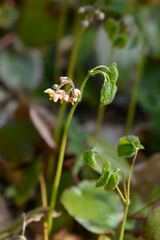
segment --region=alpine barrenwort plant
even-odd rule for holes
[[[61,144],[60,151],[57,168],[54,182],[51,197],[48,219],[48,233],[50,234],[52,229],[53,219],[52,215],[55,208],[56,198],[57,200],[57,194],[59,186],[61,175],[63,163],[66,144],[68,131],[69,126],[74,112],[78,104],[81,100],[83,92],[84,87],[87,81],[90,77],[98,74],[102,74],[104,81],[103,86],[101,91],[100,106],[104,106],[110,104],[113,100],[115,96],[117,89],[116,83],[118,75],[118,73],[116,64],[114,64],[109,68],[103,65],[98,66],[89,71],[87,75],[84,79],[81,85],[80,90],[76,88],[75,87],[73,82],[70,78],[66,77],[61,77],[60,80],[60,85],[55,84],[54,86],[53,84],[53,89],[49,88],[50,89],[45,90],[45,93],[48,93],[50,97],[50,100],[52,100],[56,103],[59,99],[61,103],[67,102],[71,102],[73,106],[72,107],[69,113],[64,130]],[[66,92],[61,88],[66,84],[70,84],[70,88],[68,92]]]
[[[117,150],[119,156],[122,157],[130,157],[134,156],[133,159],[129,174],[127,185],[127,187],[126,188],[125,177],[122,169],[116,168],[118,169],[112,169],[109,161],[104,161],[102,156],[96,151],[96,145],[92,146],[90,150],[83,153],[83,158],[84,160],[89,166],[97,168],[97,164],[98,164],[95,160],[95,155],[98,155],[103,164],[100,177],[97,181],[95,187],[104,187],[105,192],[106,191],[112,191],[116,189],[122,200],[125,208],[124,212],[124,216],[122,221],[120,234],[119,239],[119,240],[123,240],[124,233],[125,227],[130,201],[130,186],[132,173],[134,164],[137,156],[138,150],[143,149],[145,148],[141,145],[138,137],[133,135],[128,135],[120,138]],[[119,189],[118,185],[119,181],[119,177],[116,173],[120,171],[122,175],[123,187],[123,192]]]

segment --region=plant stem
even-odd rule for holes
[[[98,137],[102,126],[103,125],[105,110],[106,109],[103,105],[102,107],[98,108],[98,112],[97,117],[95,129],[95,137]]]
[[[84,30],[85,29],[81,27],[79,31],[77,33],[75,39],[74,44],[71,55],[70,60],[67,76],[71,79],[73,78],[74,67],[75,67],[76,62],[76,58],[77,56],[80,43]],[[63,103],[60,107],[58,114],[57,120],[54,137],[55,142],[58,146],[60,139],[63,122],[64,121],[67,104],[65,103]],[[51,156],[49,160],[47,171],[47,175],[48,179],[51,179],[53,168],[55,160],[55,156]]]
[[[100,158],[103,165],[105,163],[103,157],[101,156],[102,155],[97,152],[95,152]]]
[[[140,60],[138,66],[136,76],[134,82],[133,88],[132,90],[130,102],[127,117],[125,129],[125,135],[129,134],[130,131],[132,127],[135,113],[136,107],[136,103],[139,89],[141,80],[144,67],[145,57],[145,40],[143,40],[142,44],[142,48],[140,56]]]
[[[124,233],[126,221],[128,212],[129,205],[126,203],[125,208],[124,215],[121,227],[121,230],[119,240],[123,240]]]
[[[124,174],[122,170],[123,169],[119,169],[119,171],[120,171],[122,175],[123,185],[125,198],[127,199],[127,196],[126,187]]]
[[[56,174],[52,190],[50,206],[48,218],[48,233],[50,234],[52,229],[53,221],[52,215],[55,208],[56,198],[57,200],[57,194],[59,186],[61,176],[62,168],[64,157],[65,150],[67,138],[68,131],[71,120],[75,110],[79,102],[81,101],[83,93],[84,87],[86,83],[90,76],[101,73],[102,75],[103,73],[103,72],[99,70],[95,71],[90,71],[85,78],[82,83],[80,89],[81,95],[77,101],[72,107],[69,113],[67,121],[65,127],[63,135],[61,144],[60,151],[57,168]]]
[[[47,207],[48,203],[47,205],[47,194],[45,180],[43,174],[41,173],[39,177],[40,186],[41,190],[42,204],[43,207]],[[48,218],[44,217],[44,224],[43,222],[44,230],[44,240],[48,240],[48,226],[47,219]]]
[[[124,204],[126,204],[126,200],[123,195],[121,191],[117,185],[116,188],[116,189],[120,196]]]
[[[138,150],[139,149],[137,149],[133,159],[129,174],[127,188],[127,196],[125,205],[125,209],[122,223],[121,228],[119,240],[123,240],[124,233],[126,221],[128,212],[128,210],[130,202],[130,186],[132,173],[134,164],[137,156]]]
[[[60,151],[60,153],[58,163],[55,179],[52,191],[50,207],[48,219],[48,227],[49,235],[51,232],[53,219],[52,218],[53,213],[55,206],[59,185],[62,169],[63,162],[65,150],[67,137],[68,130],[73,114],[78,103],[78,101],[71,109],[67,120],[63,135],[62,140]]]
[[[103,124],[104,118],[106,108],[107,107],[103,106],[99,108],[98,109],[97,118],[96,122],[95,131],[94,133],[95,137],[98,137]],[[113,61],[114,52],[114,48],[112,44],[111,48],[108,61],[108,65],[111,65]]]

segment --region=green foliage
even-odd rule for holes
[[[29,199],[30,195],[30,190],[34,187],[35,187],[39,180],[39,175],[42,168],[40,159],[36,161],[35,161],[28,167],[24,173],[19,186],[16,190],[15,199],[15,201],[17,205],[21,205],[23,204]]]
[[[43,68],[41,56],[39,52],[35,50],[29,51],[15,51],[3,50],[0,55],[0,77],[2,82],[9,88],[15,90],[20,89],[20,87],[32,91],[39,85],[42,75]]]
[[[123,34],[119,34],[121,35],[118,35],[116,39],[114,41],[113,45],[116,47],[120,48],[124,48],[125,47],[127,42],[127,37]]]
[[[117,151],[114,145],[111,143],[107,141],[94,137],[89,137],[88,140],[89,144],[92,145],[95,143],[97,143],[96,151],[102,156],[103,156],[104,162],[110,162],[113,168],[118,168],[122,169],[126,177],[128,176],[129,172],[129,166],[128,161],[124,158],[119,157],[117,153]],[[101,174],[102,173],[103,165],[101,160],[99,156],[97,155],[95,155],[95,162],[97,166],[98,167],[95,169],[93,169],[97,171]]]
[[[61,200],[63,204],[69,213],[84,227],[88,230],[95,233],[99,234],[108,233],[112,233],[113,229],[117,227],[121,220],[123,215],[121,205],[121,201],[117,195],[113,193],[108,193],[103,191],[99,188],[95,189],[95,182],[83,181],[77,186],[67,189],[63,192],[62,198]]]
[[[112,81],[116,83],[118,78],[118,72],[116,64],[113,65],[109,68],[108,75],[110,79],[111,83]]]
[[[97,166],[95,164],[93,157],[93,152],[91,151],[87,151],[83,153],[83,158],[86,163],[91,167],[93,167],[97,168]]]
[[[118,176],[117,174],[113,173],[110,172],[107,183],[105,185],[104,190],[107,191],[113,191],[118,184],[119,181]]]
[[[104,171],[100,177],[96,182],[96,187],[101,187],[107,184],[108,184],[108,182],[110,175],[110,171]]]
[[[102,169],[102,173],[100,177],[97,181],[96,183],[96,187],[100,187],[104,186],[104,190],[106,191],[110,191],[114,190],[116,186],[117,186],[119,181],[118,182],[118,178],[117,174],[112,171],[110,162],[108,161],[106,161],[103,165]]]
[[[112,65],[109,69],[108,73],[107,73],[109,78],[108,82],[107,80],[104,81],[103,86],[101,91],[101,95],[100,102],[101,102],[100,107],[107,105],[108,105],[113,101],[116,94],[117,90],[116,82],[118,78],[118,71],[116,65]]]
[[[153,239],[160,239],[160,227],[159,229],[160,223],[160,206],[158,206],[151,210],[151,211],[148,216],[147,222],[145,226],[144,231],[145,234],[144,234],[146,238],[144,238],[148,240]]]
[[[28,161],[32,158],[34,151],[34,147],[38,142],[40,138],[37,132],[31,123],[29,119],[24,119],[18,120],[16,121],[8,122],[8,124],[0,129],[0,147],[1,145],[0,152],[1,156],[7,161],[15,164],[19,162],[19,163],[23,163]]]
[[[48,3],[44,0],[37,0],[33,1],[26,1],[20,13],[20,15],[17,26],[17,32],[20,37],[25,44],[33,46],[38,45],[42,45],[46,44],[51,43],[56,40],[55,39],[57,26],[57,22],[54,18],[50,11]],[[37,9],[34,12],[33,9]]]
[[[108,18],[104,26],[106,31],[107,31],[108,35],[111,40],[115,40],[114,39],[118,32],[118,26],[119,28],[118,23],[119,22],[117,22],[112,18]]]
[[[107,105],[109,101],[110,96],[112,87],[112,84],[110,82],[104,81],[104,82],[101,92],[101,96],[100,100],[101,104],[100,107],[103,106]]]
[[[118,151],[118,155],[121,157],[130,157],[134,155],[135,155],[136,151],[142,149],[143,149],[145,148],[141,145],[138,137],[133,135],[129,135],[125,136],[122,136],[124,137],[120,138],[117,151]]]
[[[69,142],[67,150],[69,153],[74,154],[78,157],[82,154],[83,150],[84,152],[86,147],[85,144],[85,140],[86,140],[88,136],[87,132],[86,132],[83,130],[79,130],[78,128],[79,124],[77,120],[74,118],[73,117],[69,130],[68,134],[69,140]]]

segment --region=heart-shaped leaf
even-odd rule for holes
[[[124,136],[120,138],[117,151],[118,151],[118,155],[121,157],[130,157],[134,155],[135,155],[136,151],[140,149],[144,149],[145,148],[141,145],[138,137],[133,135],[126,135],[128,136]]]
[[[83,181],[77,186],[67,189],[63,192],[61,200],[64,206],[71,215],[83,226],[88,230],[95,233],[99,234],[108,233],[112,233],[114,228],[116,228],[121,221],[123,217],[123,210],[122,206],[121,201],[118,195],[113,192],[109,193],[100,188],[95,188],[95,181],[92,182],[88,181]]]
[[[109,170],[111,165],[109,161],[106,161],[104,164],[102,169],[102,173],[108,170]]]
[[[110,172],[107,183],[105,186],[104,190],[107,191],[113,191],[118,184],[119,181],[118,176],[117,174],[113,173]]]
[[[112,41],[114,39],[118,31],[118,22],[117,22],[113,19],[112,18],[108,18],[104,26],[106,31],[107,31],[109,37]]]
[[[149,213],[148,217],[147,222],[144,229],[145,235],[146,238],[144,238],[148,240],[153,239],[158,239],[156,240],[160,239],[160,206],[158,206],[155,208]]]
[[[117,82],[118,76],[118,71],[116,65],[112,65],[109,69],[108,73],[107,73],[109,77],[111,82],[113,82],[111,81]]]
[[[107,141],[94,137],[89,137],[88,141],[90,145],[94,145],[92,144],[97,143],[97,149],[96,147],[97,152],[101,154],[104,160],[104,162],[109,161],[111,164],[113,168],[118,168],[122,169],[126,177],[128,176],[130,167],[129,166],[128,161],[124,158],[119,157],[117,153],[117,151],[114,145],[111,143]],[[103,166],[103,165],[98,155],[95,155],[95,162],[97,166],[97,169],[94,170],[98,171],[101,174]]]
[[[86,163],[91,167],[93,167],[97,168],[97,166],[96,166],[93,158],[93,154],[92,151],[87,151],[83,153],[83,158]]]
[[[126,46],[127,42],[127,37],[123,34],[120,35],[116,38],[114,42],[114,46],[120,48],[124,48]]]
[[[101,187],[108,183],[108,180],[110,176],[111,172],[110,171],[106,171],[104,172],[103,172],[99,179],[96,181],[96,187]]]

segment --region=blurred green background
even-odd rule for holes
[[[17,210],[7,210],[1,229],[14,217],[41,204],[38,181],[41,170],[47,178],[47,166],[49,159],[53,155],[57,158],[59,150],[53,138],[57,116],[61,104],[48,101],[48,97],[44,93],[45,88],[51,88],[53,84],[59,84],[59,77],[67,75],[71,66],[71,59],[73,59],[72,69],[69,73],[78,88],[90,69],[101,64],[109,66],[115,62],[119,70],[118,91],[113,103],[105,108],[104,121],[99,136],[104,141],[110,141],[116,147],[119,138],[124,134],[129,105],[133,89],[137,88],[138,94],[135,94],[136,108],[131,127],[128,132],[139,136],[146,152],[141,153],[137,162],[136,175],[137,181],[133,187],[138,197],[143,201],[149,201],[149,199],[159,187],[160,153],[160,49],[160,5],[158,0],[123,0],[95,1],[63,0],[59,1],[45,0],[0,0],[0,7],[0,193],[0,198],[4,206],[13,207]],[[93,134],[95,128],[101,85],[102,87],[101,76],[97,76],[88,81],[83,98],[77,109],[70,128],[61,186],[61,192],[67,187],[75,184],[75,175],[82,179],[95,179],[96,173],[87,168],[81,169],[82,163],[78,160],[82,152],[87,148],[88,136]],[[67,214],[67,220],[63,219],[63,224],[59,221],[56,227],[57,229],[69,222]],[[49,178],[46,182],[49,196],[52,182]],[[66,117],[70,107],[68,103]],[[96,12],[97,8],[103,15]],[[84,10],[83,6],[90,6]],[[74,59],[72,55],[77,51]],[[53,169],[53,176],[55,171],[55,165]],[[76,42],[78,46],[75,51]],[[151,177],[147,178],[149,172]],[[61,205],[56,208],[61,209]]]

